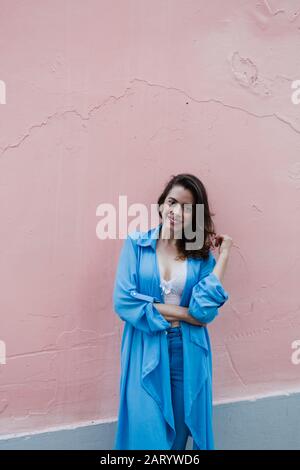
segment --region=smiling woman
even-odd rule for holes
[[[152,449],[156,450],[185,449],[188,436],[193,436],[193,449],[214,449],[212,423],[212,362],[209,336],[206,326],[218,315],[218,310],[229,297],[217,275],[224,274],[224,268],[231,244],[228,235],[220,247],[222,254],[217,263],[210,249],[212,242],[211,236],[215,234],[204,186],[196,176],[182,173],[172,178],[157,201],[162,222],[156,227],[146,232],[136,232],[129,234],[122,247],[115,279],[113,301],[115,311],[125,323],[121,347],[121,370],[119,415],[114,449]],[[185,238],[177,237],[184,227],[192,226],[194,230],[202,230],[196,219],[196,203],[204,204],[204,244],[193,250],[187,249]],[[172,281],[173,297],[169,303],[163,280]],[[191,209],[185,212],[185,203]]]

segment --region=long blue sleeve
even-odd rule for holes
[[[121,319],[131,324],[136,328],[141,330],[151,335],[159,331],[169,328],[171,325],[160,313],[153,304],[154,300],[159,300],[154,297],[139,293],[137,290],[138,283],[137,262],[137,246],[134,240],[128,235],[122,246],[116,273],[113,294],[113,303],[114,309]]]
[[[189,304],[189,313],[198,320],[204,323],[211,323],[218,314],[218,308],[220,307],[228,300],[229,296],[225,290],[218,277],[212,272],[216,263],[214,256],[210,250],[209,254],[209,258],[203,262],[203,266],[201,267],[200,280],[193,288]]]

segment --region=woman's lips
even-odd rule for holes
[[[170,216],[168,216],[169,219],[173,224],[178,222],[178,220],[176,219],[174,219]]]

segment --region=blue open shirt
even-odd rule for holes
[[[156,244],[162,223],[146,232],[131,232],[123,243],[116,272],[113,295],[114,310],[125,323],[121,346],[120,398],[117,429],[114,449],[147,450],[167,450],[172,448],[175,435],[175,429],[171,395],[169,356],[166,330],[171,327],[171,323],[165,319],[155,307],[155,301],[164,302],[160,287],[160,276],[157,263]],[[202,450],[214,449],[214,442],[212,422],[212,356],[208,328],[180,321],[183,345],[185,422],[196,445]],[[210,250],[208,260],[187,258],[187,277],[180,305],[189,308],[189,313],[203,323],[210,323],[218,314],[218,308],[222,306],[229,297],[217,276],[212,271],[216,263],[214,256]]]

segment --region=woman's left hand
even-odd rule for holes
[[[224,234],[218,234],[220,235],[216,235],[214,239],[214,245],[215,247],[219,247],[219,254],[226,252],[229,254],[233,242],[232,238],[228,235]]]

